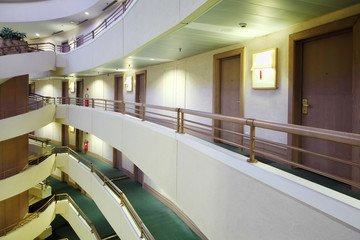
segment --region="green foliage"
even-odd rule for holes
[[[1,38],[6,39],[17,40],[24,41],[24,38],[26,38],[26,33],[23,33],[19,32],[7,27],[3,27],[0,31],[0,36]]]

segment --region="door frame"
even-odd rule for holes
[[[289,78],[288,101],[288,123],[300,125],[301,116],[300,112],[301,108],[301,63],[299,55],[300,53],[300,41],[319,36],[333,33],[351,28],[353,33],[353,41],[354,47],[353,54],[353,75],[352,79],[353,83],[353,133],[360,133],[360,125],[356,119],[360,119],[360,52],[360,15],[356,15],[339,20],[312,28],[289,35]],[[301,137],[297,135],[288,134],[288,145],[295,146],[300,146]],[[294,162],[299,162],[299,154],[295,151],[288,150],[288,159],[290,159]],[[356,159],[355,156],[360,157],[360,152],[358,148],[353,148],[353,159]]]
[[[135,102],[138,102],[138,98],[139,92],[137,86],[138,86],[137,77],[139,75],[145,74],[144,75],[144,84],[145,82],[144,86],[145,90],[144,88],[144,103],[146,103],[146,97],[147,75],[147,71],[145,70],[137,72],[135,74]]]
[[[114,101],[124,101],[124,76],[126,75],[122,74],[117,74],[115,75],[114,76]],[[118,94],[118,89],[119,85],[117,79],[119,78],[122,77],[122,99],[116,99],[119,97]],[[120,109],[122,109],[122,106],[116,105],[114,103],[114,111],[116,111],[120,112]]]
[[[244,48],[236,49],[213,55],[213,112],[220,115],[221,109],[220,105],[221,101],[220,76],[221,72],[220,71],[221,59],[235,56],[240,54],[240,67],[239,65],[240,71],[240,87],[239,91],[241,104],[239,104],[240,110],[240,117],[244,117],[244,105],[245,97],[244,90],[245,92],[244,70]],[[220,120],[213,120],[213,126],[214,128],[213,133],[215,137],[219,136],[220,134],[219,130],[214,129],[220,127]],[[241,133],[243,133],[244,125],[241,128]]]

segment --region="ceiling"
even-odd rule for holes
[[[234,44],[271,33],[301,22],[356,4],[360,2],[360,0],[222,0],[212,8],[184,27],[163,37],[131,55],[89,70],[76,73],[75,77],[92,76],[120,71],[128,70],[130,63],[130,68],[135,69],[142,68],[151,65],[177,60],[204,52]],[[43,22],[44,28],[53,28],[52,24],[56,25],[61,23]],[[30,28],[33,23],[25,23],[26,28]],[[238,23],[246,23],[246,27],[241,27]],[[110,2],[105,0],[101,3],[105,4]]]
[[[14,29],[20,32],[26,33],[28,39],[43,38],[50,36],[55,32],[63,31],[66,32],[78,27],[79,23],[87,19],[89,20],[93,19],[106,12],[110,12],[114,10],[122,0],[119,0],[105,11],[102,10],[115,0],[98,0],[95,4],[85,10],[72,15],[60,18],[50,20],[46,21],[26,22],[0,22],[0,28],[5,27],[9,27]],[[2,6],[2,4],[11,3],[17,3],[21,5],[22,3],[43,2],[55,1],[53,0],[0,0],[0,9]],[[84,14],[88,11],[88,15]]]
[[[223,0],[218,4],[195,20],[184,27],[166,36],[135,53],[131,56],[126,57],[110,63],[105,64],[96,68],[77,73],[76,76],[80,77],[85,76],[91,76],[122,71],[122,69],[129,69],[129,63],[131,68],[135,69],[176,60],[191,56],[244,41],[271,33],[301,22],[353,5],[360,2],[360,0]],[[241,27],[238,23],[246,23],[246,27]]]

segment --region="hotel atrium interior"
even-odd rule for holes
[[[192,239],[297,240],[360,240],[360,0],[64,0],[0,0],[0,240],[27,239],[125,239],[188,240]]]

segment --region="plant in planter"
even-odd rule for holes
[[[0,55],[12,54],[17,53],[27,52],[27,42],[25,42],[26,35],[27,34],[16,31],[10,28],[4,27],[0,30],[0,38],[1,36],[0,43]]]

